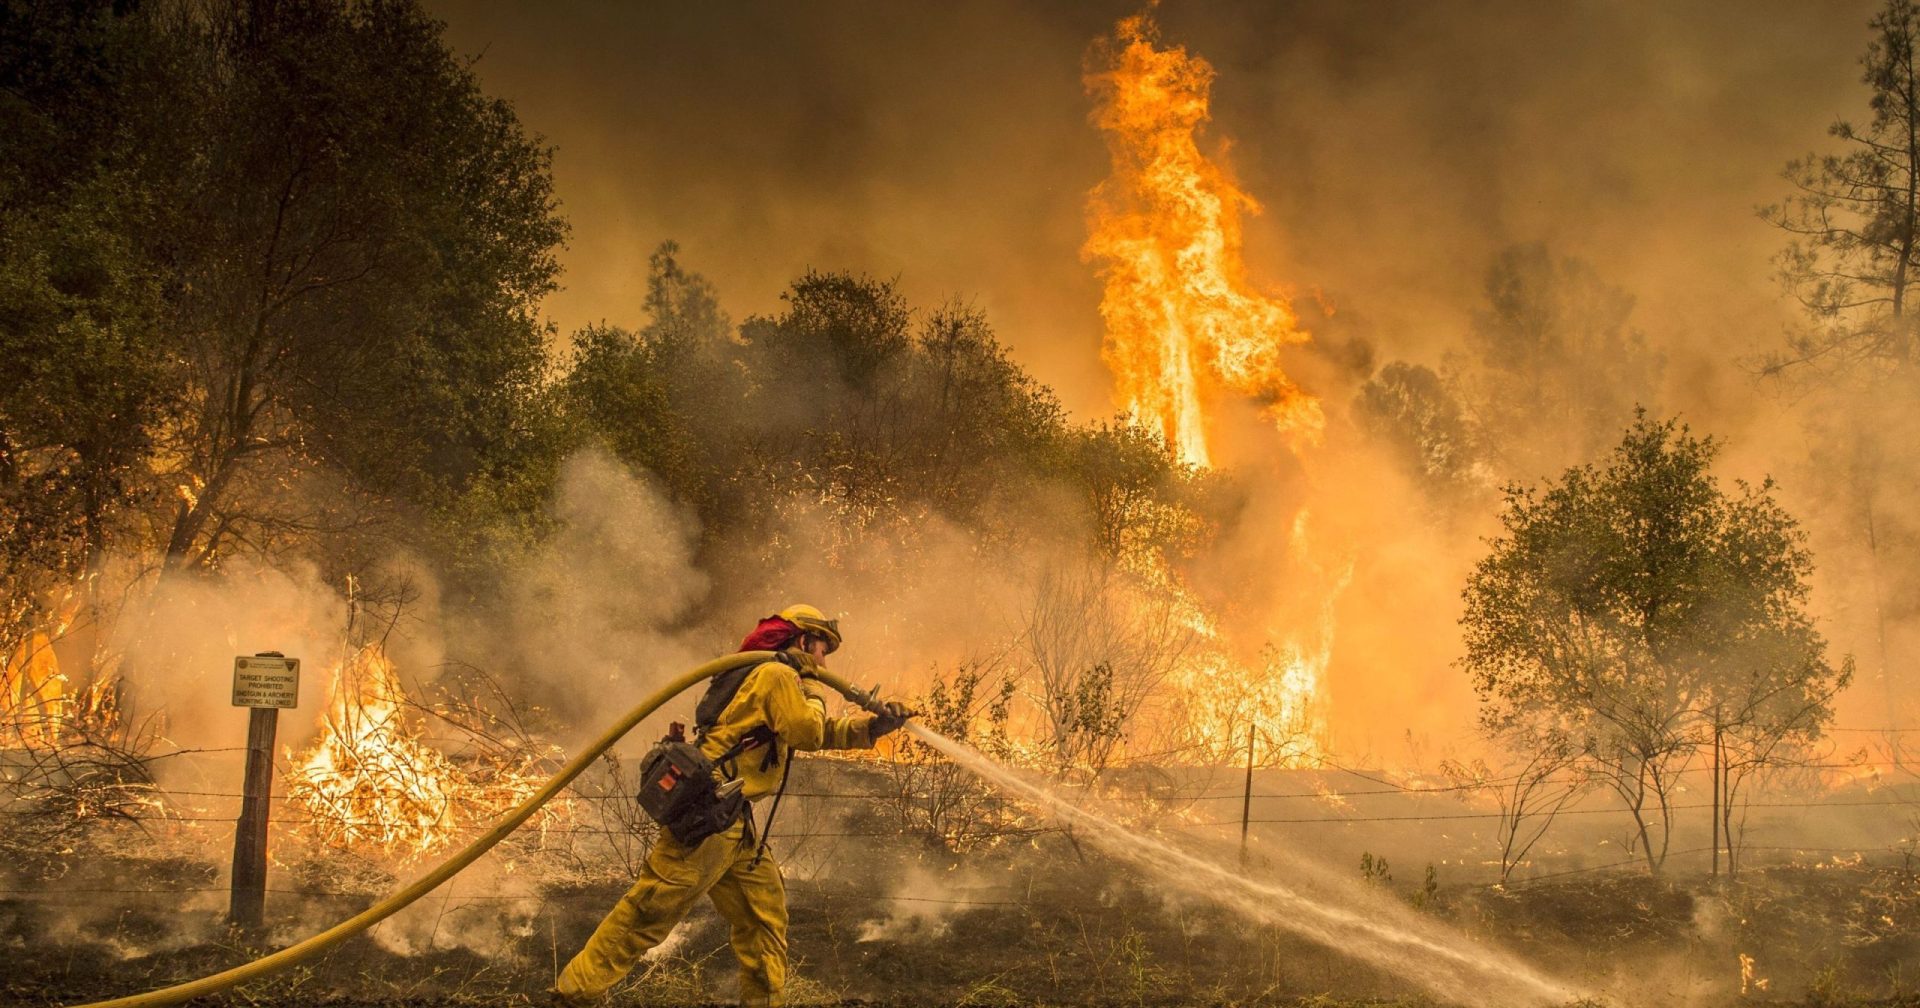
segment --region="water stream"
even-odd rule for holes
[[[1176,846],[1134,827],[1119,823],[1002,766],[970,747],[909,721],[914,736],[958,764],[1074,826],[1086,840],[1147,873],[1178,893],[1214,902],[1260,923],[1278,926],[1415,983],[1448,1001],[1471,1006],[1560,1005],[1590,997],[1586,992],[1543,975],[1505,952],[1487,948],[1412,911],[1396,900],[1327,878],[1315,881],[1338,892],[1332,899],[1273,881],[1251,878],[1240,869],[1197,855],[1188,847]]]

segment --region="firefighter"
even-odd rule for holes
[[[590,1005],[629,972],[643,954],[661,941],[704,894],[731,927],[730,942],[741,968],[739,998],[743,1006],[781,1004],[787,969],[787,910],[782,878],[762,839],[757,845],[750,810],[726,829],[689,847],[662,829],[634,884],[602,921],[579,954],[562,971],[554,987],[555,1001],[564,1005]],[[725,702],[713,724],[702,726],[701,751],[711,760],[737,749],[739,755],[721,765],[751,802],[780,788],[794,750],[871,748],[875,740],[899,728],[914,713],[897,703],[884,704],[884,712],[845,718],[826,717],[824,700],[804,682],[842,642],[838,624],[811,605],[793,605],[761,621],[739,649],[781,651],[780,659],[755,665],[739,680],[730,701],[712,693],[730,685],[718,677],[703,704]]]

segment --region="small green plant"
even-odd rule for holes
[[[1168,979],[1167,972],[1155,962],[1144,933],[1129,926],[1119,945],[1118,952],[1127,976],[1130,996],[1134,1004],[1146,1003],[1161,994]]]
[[[1414,909],[1426,910],[1437,909],[1436,900],[1439,888],[1436,867],[1431,863],[1427,863],[1422,887],[1409,898]]]
[[[956,853],[1033,836],[1041,827],[978,777],[904,731],[894,738],[891,757],[886,764],[889,778],[887,793],[876,798],[876,805],[906,833],[929,839]],[[972,745],[996,759],[1006,760],[1012,755],[1007,730],[1015,681],[997,666],[968,661],[948,675],[936,674],[929,691],[915,700],[923,723],[951,739]]]

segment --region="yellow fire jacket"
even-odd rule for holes
[[[830,718],[825,715],[825,702],[819,695],[804,687],[797,671],[781,661],[768,661],[753,668],[700,745],[709,759],[717,759],[756,727],[769,726],[776,735],[774,759],[768,760],[765,746],[751,747],[734,758],[732,772],[744,781],[742,792],[749,801],[768,795],[778,787],[783,768],[795,750],[864,749],[874,746],[868,728],[873,716]],[[799,651],[788,651],[806,668],[814,659]]]

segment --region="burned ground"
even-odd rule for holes
[[[922,847],[843,848],[828,870],[799,872],[790,884],[794,1001],[823,1004],[1068,1004],[1437,1005],[1400,980],[1273,926],[1255,926],[1217,906],[1163,895],[1156,881],[1058,832],[958,857]],[[1755,868],[1730,884],[1594,872],[1509,886],[1380,883],[1432,916],[1575,983],[1615,991],[1601,1004],[1917,1005],[1911,964],[1920,960],[1920,864],[1896,861]],[[266,942],[220,928],[217,898],[184,911],[179,895],[126,896],[125,889],[199,891],[218,875],[207,863],[126,855],[88,858],[86,870],[58,880],[10,878],[0,905],[0,990],[9,1004],[48,1006],[131,993],[233,967],[373,902],[376,890],[352,897],[275,893]],[[618,879],[539,888],[513,915],[477,892],[439,906],[433,934],[400,942],[376,929],[307,964],[204,1003],[240,1005],[499,1005],[538,1002],[551,978],[623,889]],[[729,998],[735,972],[723,922],[704,906],[615,993],[615,1004],[717,1004]],[[961,885],[899,888],[915,872],[964,880]],[[1743,994],[1742,956],[1752,956]]]

